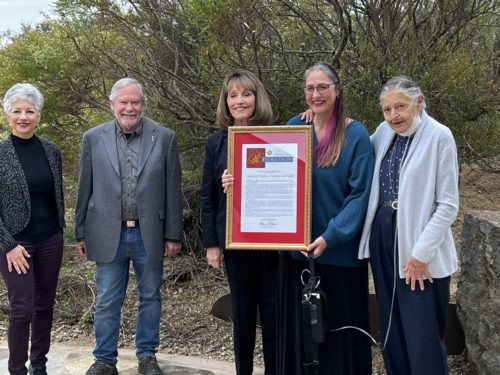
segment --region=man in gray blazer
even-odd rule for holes
[[[120,316],[129,277],[129,262],[133,264],[139,298],[136,331],[136,352],[139,362],[139,373],[147,375],[163,374],[154,356],[159,343],[159,326],[161,311],[161,289],[164,256],[175,256],[181,249],[182,223],[181,172],[175,133],[142,117],[146,99],[142,87],[134,78],[123,78],[113,85],[109,99],[115,118],[88,131],[83,135],[76,213],[76,249],[80,255],[96,263],[97,304],[94,319],[95,347],[93,353],[95,360],[86,375],[118,375],[116,366]]]

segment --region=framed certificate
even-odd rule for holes
[[[310,242],[312,150],[312,126],[250,126],[248,127],[229,127],[228,132],[228,173],[234,175],[234,185],[227,191],[226,240],[226,249],[289,250],[305,250]]]

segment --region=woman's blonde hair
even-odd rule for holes
[[[260,80],[251,72],[244,70],[236,70],[226,76],[223,82],[220,94],[216,115],[216,122],[221,129],[225,130],[230,126],[234,125],[234,120],[231,115],[227,103],[227,99],[229,91],[235,85],[239,86],[245,90],[251,91],[255,96],[255,109],[253,114],[249,121],[249,125],[266,125],[272,123],[273,117],[272,108],[266,91]]]

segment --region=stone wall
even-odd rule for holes
[[[458,316],[464,329],[469,358],[477,374],[482,375],[492,375],[500,374],[500,211],[473,211],[466,214],[463,225],[460,256],[461,272],[456,296],[458,308]]]

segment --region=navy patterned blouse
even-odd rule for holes
[[[398,200],[399,176],[402,163],[407,154],[411,144],[412,137],[407,137],[396,135],[393,140],[388,150],[381,163],[380,170],[380,201],[391,202]]]

